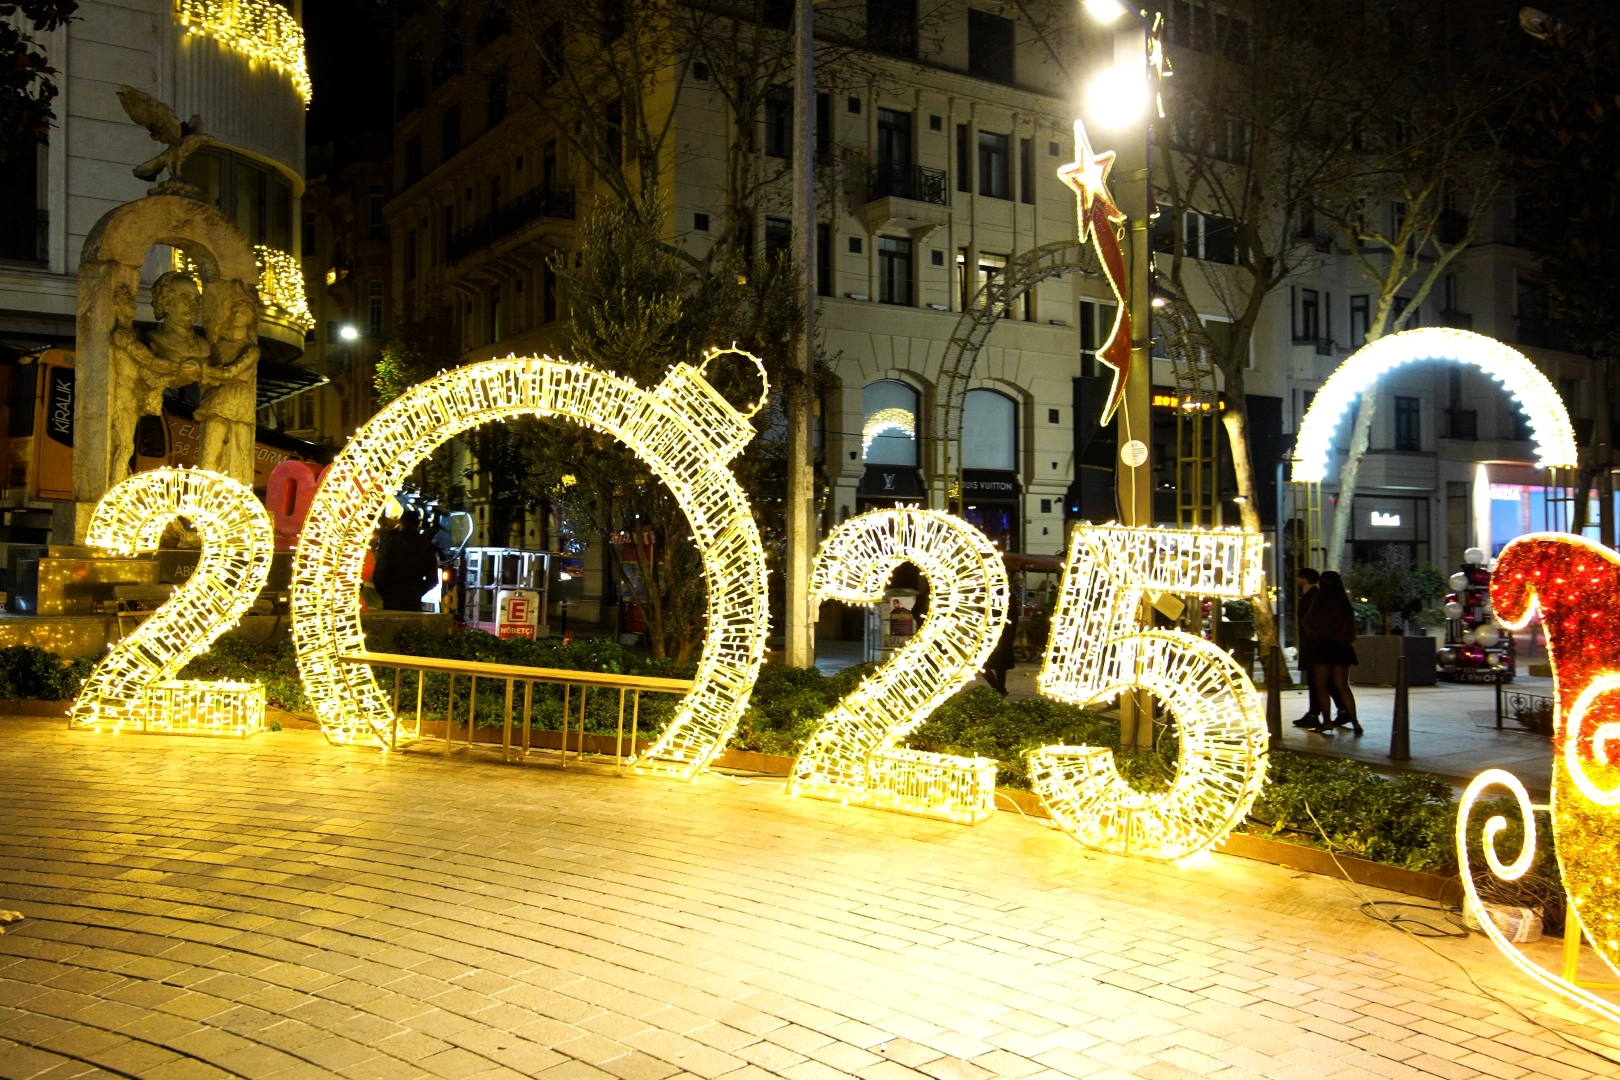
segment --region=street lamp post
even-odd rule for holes
[[[1088,122],[1102,132],[1141,122],[1142,140],[1117,152],[1115,202],[1128,221],[1128,236],[1124,246],[1127,263],[1130,361],[1117,411],[1116,497],[1119,520],[1130,527],[1150,527],[1153,523],[1151,299],[1149,227],[1153,203],[1151,185],[1151,127],[1155,97],[1150,80],[1155,71],[1152,27],[1146,15],[1118,0],[1083,0],[1088,16],[1107,26],[1129,12],[1140,25],[1120,28],[1113,37],[1112,65],[1094,76],[1087,88],[1084,104]],[[1131,691],[1121,697],[1121,745],[1143,750],[1153,744],[1152,701],[1146,691]]]
[[[815,108],[813,3],[806,0],[796,5],[795,34],[795,107],[793,112],[792,207],[796,259],[803,273],[800,285],[804,313],[792,360],[799,385],[788,385],[784,398],[788,413],[788,464],[786,517],[784,661],[790,666],[807,668],[814,665],[814,627],[809,595],[812,558],[817,544],[811,429],[814,379],[814,322],[816,295],[816,233],[814,187]]]

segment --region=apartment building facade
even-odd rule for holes
[[[816,107],[820,190],[836,192],[818,211],[818,343],[832,363],[836,383],[821,402],[819,466],[826,484],[823,528],[868,508],[926,501],[935,394],[958,321],[982,284],[1026,251],[1075,236],[1075,198],[1055,175],[1073,157],[1072,90],[1041,38],[1008,12],[966,1],[932,10],[924,27],[912,6],[872,2],[865,14],[824,28],[850,61],[824,71]],[[466,3],[408,18],[394,41],[396,117],[392,197],[386,211],[394,257],[390,292],[406,317],[432,316],[453,323],[468,359],[559,349],[568,325],[551,260],[575,257],[578,219],[611,194],[597,169],[569,147],[568,116],[512,92],[507,75],[523,47],[498,11]],[[966,404],[962,511],[1006,551],[1059,554],[1067,519],[1112,516],[1113,430],[1096,425],[1108,381],[1091,356],[1111,318],[1111,297],[1097,276],[1074,275],[1042,282],[1004,314],[978,359]],[[1508,533],[1506,502],[1515,489],[1526,518],[1539,497],[1528,444],[1498,390],[1479,374],[1424,364],[1387,381],[1350,538],[1356,558],[1399,544],[1418,562],[1455,563],[1464,548]],[[1245,378],[1262,521],[1271,529],[1297,512],[1280,466],[1311,395],[1360,342],[1372,289],[1351,258],[1329,252],[1266,301]],[[1549,347],[1537,315],[1533,256],[1514,245],[1510,198],[1416,317],[1416,324],[1459,323],[1521,345],[1578,404],[1590,401],[1588,361]],[[733,136],[726,98],[703,63],[680,64],[678,96],[661,87],[670,116],[669,143],[659,159],[667,202],[666,239],[701,257],[723,217]],[[794,104],[787,86],[765,94],[751,152],[784,174],[763,200],[752,232],[766,253],[791,237],[785,176]],[[1156,519],[1174,523],[1177,441],[1170,363],[1154,360]],[[1213,334],[1229,316],[1195,272],[1192,300]],[[1205,222],[1189,255],[1194,264],[1232,261]],[[1082,56],[1106,57],[1112,38],[1079,24],[1069,40]],[[1219,520],[1237,522],[1229,481],[1217,498]],[[1330,527],[1336,484],[1324,484],[1324,531]],[[530,543],[545,532],[530,521],[512,541]],[[781,4],[765,13],[786,26]]]

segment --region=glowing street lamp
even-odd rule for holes
[[[1149,101],[1148,70],[1145,64],[1139,61],[1118,63],[1097,73],[1088,84],[1085,93],[1085,111],[1095,127],[1102,129],[1118,129],[1131,126],[1142,121],[1147,112]]]
[[[358,330],[354,325],[347,324],[340,327],[339,331],[339,335],[342,340],[348,342],[356,341],[361,336]]]
[[[1096,21],[1105,25],[1110,24],[1116,20],[1127,11],[1126,5],[1119,0],[1083,0],[1083,5],[1088,15]]]

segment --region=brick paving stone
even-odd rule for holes
[[[246,741],[92,738],[36,719],[0,718],[0,905],[28,915],[0,939],[0,1080],[128,1075],[168,1080],[202,1077],[500,1080],[539,1075],[554,1080],[1030,1080],[1064,1077],[1249,1080],[1490,1077],[1577,1080],[1620,1070],[1551,1033],[1578,1030],[1616,1047],[1620,1036],[1532,987],[1478,938],[1421,944],[1358,915],[1357,898],[1337,882],[1222,856],[1186,870],[1082,851],[1059,833],[1009,814],[973,829],[784,796],[779,785],[705,777],[690,785],[580,771],[504,768],[486,758],[331,747],[314,732],[267,733]]]

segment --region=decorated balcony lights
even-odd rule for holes
[[[255,61],[268,64],[288,76],[304,105],[311,101],[312,88],[305,57],[305,41],[303,29],[284,6],[274,0],[175,0],[176,21],[191,34],[210,37]]]

